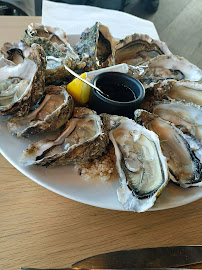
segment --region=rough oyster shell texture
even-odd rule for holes
[[[44,51],[42,47],[37,44],[33,44],[31,47],[32,50],[28,57],[24,59],[22,63],[17,64],[17,65],[3,57],[0,60],[1,64],[0,65],[0,113],[4,115],[14,114],[20,116],[26,115],[33,106],[41,99],[44,92],[45,82],[45,77],[46,59]]]
[[[89,71],[90,70],[94,70],[99,68],[108,66],[109,64],[108,60],[111,56],[113,50],[118,41],[114,38],[112,36],[107,26],[100,24],[102,23],[96,22],[95,25],[90,28],[88,28],[81,34],[80,41],[73,47],[80,56],[82,60],[82,61],[86,62],[86,66],[85,70]]]
[[[83,69],[86,64],[80,60],[79,56],[74,50],[70,44],[65,32],[61,29],[56,27],[45,26],[37,23],[31,23],[25,31],[23,39],[29,47],[31,44],[36,43],[42,46],[46,54],[48,64],[46,72],[46,82],[49,84],[57,80],[61,80],[64,78],[69,76],[69,72],[64,68],[64,64],[65,64],[72,69]]]
[[[46,132],[50,130],[56,130],[66,123],[71,116],[74,108],[74,103],[73,99],[67,92],[65,86],[49,86],[45,88],[46,95],[40,105],[34,110],[27,115],[23,117],[18,117],[11,119],[8,123],[8,130],[13,134],[18,136],[27,137],[40,133]]]
[[[29,147],[24,153],[22,159],[22,163],[25,165],[36,165],[51,166],[73,164],[81,164],[98,157],[102,155],[106,150],[108,143],[108,137],[100,117],[95,112],[90,110],[86,108],[80,108],[76,107],[73,116],[67,123],[65,128],[59,136],[54,140],[43,140],[29,146]]]
[[[65,33],[62,29],[48,26],[45,26],[38,23],[31,23],[26,30],[25,30],[23,39],[29,46],[35,43],[39,44],[43,47],[46,54],[46,55],[50,55],[56,57],[65,57],[68,49],[70,46],[69,41]]]
[[[72,74],[71,74],[65,69],[65,65],[69,66],[69,58],[58,58],[51,56],[47,56],[47,63],[45,76],[46,80],[46,84],[49,84],[54,83],[59,80],[63,80],[67,81],[67,80],[71,81],[73,78]],[[84,67],[86,65],[84,65],[80,67]]]

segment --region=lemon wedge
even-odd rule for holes
[[[74,79],[74,80],[67,85],[67,89],[68,93],[72,96],[75,101],[82,105],[85,105],[89,100],[89,98],[91,87],[77,78]],[[86,72],[82,74],[81,73],[80,77],[89,81],[91,81],[87,78],[87,74]]]

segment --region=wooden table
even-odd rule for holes
[[[69,266],[76,261],[95,254],[123,249],[127,249],[175,245],[197,245],[202,244],[202,235],[201,233],[202,221],[201,215],[202,211],[202,199],[184,206],[172,209],[154,212],[136,213],[107,210],[85,205],[58,195],[38,185],[23,175],[18,171],[1,156],[0,159],[0,236],[0,269],[14,270],[21,266],[26,266],[42,268],[61,268]],[[0,43],[8,41],[18,41],[22,36],[23,31],[30,22],[41,22],[41,17],[0,17]]]

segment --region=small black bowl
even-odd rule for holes
[[[102,90],[105,94],[109,94],[109,97],[104,96],[97,91],[93,88],[91,88],[90,96],[89,101],[89,108],[95,110],[98,114],[103,113],[107,113],[117,115],[125,116],[133,118],[135,109],[139,108],[140,104],[144,98],[145,94],[145,90],[142,84],[136,79],[126,74],[118,72],[105,72],[98,75],[93,78],[92,83],[93,84]],[[122,94],[125,100],[127,100],[126,95],[130,96],[129,101],[123,101],[121,94]],[[119,101],[115,100],[116,99],[116,93]],[[115,97],[114,99],[110,99],[111,96]],[[108,91],[114,95],[110,95]],[[113,88],[114,93],[111,92]],[[132,98],[130,97],[132,93]]]

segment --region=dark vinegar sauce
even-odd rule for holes
[[[97,87],[103,91],[101,92],[103,92],[109,96],[107,98],[114,101],[123,102],[127,102],[132,101],[136,99],[136,97],[134,93],[129,87],[122,84],[111,81],[104,81],[100,82],[97,82]]]

